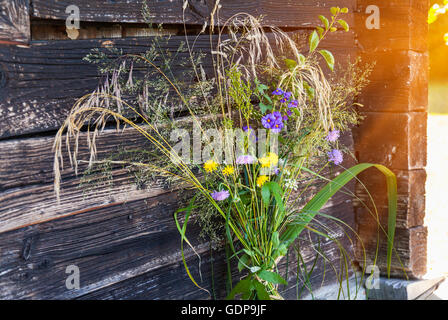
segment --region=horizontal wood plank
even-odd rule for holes
[[[180,237],[173,219],[173,213],[177,209],[179,200],[172,194],[153,199],[149,202],[145,200],[132,201],[89,212],[2,234],[0,268],[2,275],[0,279],[0,296],[4,299],[62,299],[73,298],[131,277],[181,261],[180,250]],[[79,266],[82,289],[71,291],[65,287],[66,275],[65,270],[68,265]],[[208,249],[208,245],[198,245],[198,225],[192,224],[189,229],[189,237],[198,252],[202,253]],[[187,258],[194,254],[191,249],[186,248]],[[183,294],[180,288],[179,295]]]
[[[135,177],[126,169],[118,167],[111,169],[111,179],[99,184],[98,190],[91,191],[80,186],[82,175],[76,176],[68,161],[67,154],[65,154],[64,170],[62,172],[61,197],[59,204],[53,190],[53,163],[54,157],[52,149],[53,137],[41,137],[35,138],[0,141],[0,150],[5,160],[0,162],[0,221],[0,233],[13,229],[86,211],[90,211],[115,204],[147,198],[170,192],[165,185],[151,184],[138,189]],[[111,129],[106,130],[96,139],[97,145],[97,160],[104,160],[114,154],[128,150],[149,150],[151,146],[147,140],[134,129],[128,128],[121,132]],[[79,140],[79,151],[78,160],[89,160],[89,151],[87,147],[87,133],[81,133]],[[344,138],[344,144],[350,148],[353,144],[351,135],[347,134]],[[350,166],[354,161],[347,157],[345,165]],[[333,170],[332,174],[336,174],[339,170]],[[83,166],[78,171],[82,174]]]
[[[185,273],[181,258],[180,245],[180,238],[173,219],[173,213],[179,205],[179,198],[174,194],[166,194],[155,198],[132,201],[39,224],[0,234],[0,298],[5,299],[149,299],[209,299],[208,294],[194,287]],[[187,231],[187,236],[201,257],[200,268],[198,258],[190,248],[186,247],[186,259],[194,277],[207,289],[211,290],[211,278],[209,244],[200,240],[198,236],[200,230],[193,217]],[[313,286],[320,286],[326,267],[325,275],[326,281],[333,281],[336,276],[330,268],[331,263],[337,268],[340,257],[337,246],[329,240],[321,239],[323,254],[327,257],[326,266],[320,261],[312,279]],[[352,208],[344,195],[340,194],[327,205],[324,211],[346,221],[352,216]],[[223,297],[225,288],[225,266],[223,253],[215,253],[215,287],[219,297]],[[68,276],[65,272],[68,265],[76,265],[80,271],[80,290],[68,290],[64,284]],[[309,245],[305,233],[302,256],[309,267],[313,264],[316,253]],[[333,236],[347,246],[347,250],[351,251],[351,244],[346,237],[345,233],[334,228]],[[296,266],[292,255],[289,264],[291,286],[294,286]],[[286,258],[280,263],[280,271],[283,275],[286,271]],[[285,291],[294,297],[294,289]],[[238,275],[234,273],[234,280],[237,281]]]
[[[29,0],[0,0],[0,44],[21,44],[19,45],[27,44],[30,40],[30,15]]]
[[[98,72],[96,67],[82,60],[92,49],[112,45],[123,50],[126,54],[137,54],[142,53],[149,49],[151,44],[151,38],[133,38],[127,39],[62,41],[50,41],[34,42],[30,48],[0,47],[0,70],[5,80],[0,92],[0,138],[33,133],[57,130],[77,99],[93,91],[98,85]],[[321,46],[332,50],[336,57],[337,61],[346,61],[346,57],[353,53],[354,45],[353,33],[337,32],[329,36]],[[207,53],[210,49],[210,40],[208,36],[200,36],[196,43],[193,51]],[[174,53],[178,48],[180,43],[186,39],[182,36],[173,36],[164,48]],[[212,59],[206,58],[203,65],[206,72],[212,74]],[[173,69],[181,74],[186,68],[174,62]],[[179,59],[188,55],[178,54]]]
[[[228,19],[234,15],[242,12],[257,16],[264,15],[264,25],[275,25],[281,27],[310,27],[319,23],[318,14],[328,15],[331,6],[344,6],[349,8],[351,13],[355,10],[356,0],[346,0],[342,1],[332,0],[321,1],[317,6],[315,0],[251,0],[247,1],[231,0],[220,0],[219,20],[216,18],[215,24],[222,25]],[[145,21],[142,11],[144,0],[135,0],[131,1],[123,0],[112,1],[100,0],[93,1],[87,0],[65,0],[59,1],[33,0],[33,8],[32,15],[39,18],[65,20],[68,15],[64,12],[69,5],[77,5],[80,10],[80,21],[87,21],[125,23],[141,23]],[[188,6],[183,13],[183,0],[164,1],[160,0],[147,0],[151,22],[156,23],[174,24],[203,25],[207,21],[215,5],[215,0],[188,0]],[[353,22],[353,15],[347,15],[349,24]]]

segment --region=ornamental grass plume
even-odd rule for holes
[[[294,246],[304,230],[334,241],[339,249],[342,269],[332,265],[341,288],[354,260],[333,236],[334,232],[316,217],[332,218],[320,212],[325,203],[359,173],[374,166],[387,177],[389,203],[388,258],[389,273],[396,216],[396,180],[392,172],[380,165],[360,164],[341,173],[332,180],[325,176],[326,163],[317,171],[310,169],[326,158],[339,166],[343,160],[342,152],[333,146],[341,133],[360,121],[352,99],[365,83],[365,79],[331,80],[322,69],[320,62],[324,61],[331,72],[335,67],[333,54],[326,50],[318,50],[319,43],[338,25],[346,27],[341,18],[349,9],[334,7],[329,20],[323,16],[324,26],[312,31],[307,52],[289,34],[277,28],[264,25],[261,20],[245,13],[239,13],[223,21],[217,19],[220,1],[216,1],[209,25],[205,24],[200,34],[209,29],[211,33],[211,55],[214,76],[207,75],[201,63],[203,55],[194,52],[195,42],[190,43],[187,36],[185,46],[186,54],[157,53],[160,48],[157,43],[143,55],[123,54],[115,49],[112,59],[97,51],[87,58],[99,64],[106,80],[95,91],[78,100],[56,135],[54,146],[55,193],[59,199],[64,143],[72,165],[77,169],[80,133],[87,127],[87,144],[90,151],[89,168],[104,162],[126,168],[168,183],[189,192],[189,205],[174,212],[175,221],[181,236],[181,248],[184,265],[189,278],[200,289],[209,292],[199,284],[188,268],[183,252],[184,242],[195,249],[187,238],[186,229],[191,214],[217,221],[229,247],[227,261],[236,260],[243,279],[228,293],[229,300],[239,296],[245,299],[282,299],[279,285],[288,283],[279,273],[278,264]],[[143,136],[151,145],[147,149],[130,153],[129,158],[116,160],[112,154],[108,160],[99,160],[96,144],[101,132],[112,119],[120,130],[127,126]],[[202,161],[191,162],[190,155],[181,155],[183,148],[173,146],[172,133],[178,128],[189,145],[191,128],[197,128],[207,149],[194,152],[193,158],[199,154]],[[205,133],[212,131],[217,134],[231,130],[244,132],[236,146],[233,140],[211,138]],[[174,78],[175,73],[171,68],[176,65],[190,66],[191,81],[187,84]],[[303,195],[318,178],[328,183],[306,203]],[[130,80],[136,67],[149,70],[144,80]],[[123,98],[136,93],[137,107]],[[300,249],[296,251],[298,266],[303,263]],[[219,161],[223,148],[228,156],[225,161]],[[174,56],[183,60],[175,62],[166,59]],[[167,108],[162,107],[174,99],[176,103]],[[185,223],[181,227],[179,215],[183,215]],[[154,63],[160,59],[164,60],[160,67]],[[298,183],[305,190],[299,193]],[[263,136],[254,135],[262,129]],[[333,218],[340,225],[345,224]]]

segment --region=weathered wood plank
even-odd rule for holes
[[[98,83],[98,72],[96,67],[82,60],[91,50],[113,44],[128,54],[141,54],[150,48],[151,41],[147,38],[125,39],[63,41],[52,41],[34,42],[30,48],[0,48],[0,67],[2,65],[5,82],[0,93],[0,137],[4,137],[55,130],[61,125],[76,99],[94,90]],[[353,34],[343,33],[333,33],[323,45],[323,47],[332,49],[338,61],[345,61],[347,56],[353,53]],[[194,52],[210,52],[210,40],[208,36],[201,36],[196,42]],[[178,49],[180,42],[186,39],[182,36],[173,36],[164,49],[174,52]],[[212,59],[206,58],[203,64],[205,71],[212,75]],[[173,62],[173,70],[181,74],[186,68]],[[178,55],[179,59],[188,57],[186,53]]]
[[[86,211],[92,211],[99,207],[104,207],[119,203],[147,198],[169,192],[164,186],[150,185],[138,190],[135,178],[126,169],[114,168],[111,173],[113,181],[100,184],[99,188],[94,191],[83,192],[83,188],[80,188],[81,177],[76,177],[73,170],[68,167],[69,163],[65,160],[65,168],[62,174],[61,199],[59,204],[53,192],[53,157],[52,145],[53,137],[41,137],[40,138],[22,139],[0,142],[0,151],[4,153],[4,161],[0,162],[0,221],[0,233],[9,230]],[[122,133],[118,133],[114,130],[105,130],[97,139],[97,159],[102,160],[107,156],[126,150],[147,149],[151,146],[147,140],[133,129],[127,129]],[[86,138],[86,132],[80,136],[78,160],[89,160]],[[351,136],[348,134],[346,146],[352,146]],[[345,164],[349,166],[353,161],[348,158]],[[331,174],[335,174],[340,170],[335,170]],[[25,168],[20,170],[16,168]]]
[[[360,53],[360,57],[365,61],[374,62],[375,64],[373,71],[369,78],[371,82],[364,90],[358,101],[364,105],[362,111],[383,112],[422,112],[427,110],[428,100],[428,95],[429,63],[428,53],[420,53],[413,51],[399,51],[387,49],[378,52],[364,52]]]
[[[425,192],[426,172],[422,169],[408,171],[402,170],[394,170],[397,177],[398,191],[397,228],[412,228],[424,224],[425,208]],[[387,226],[388,210],[388,204],[386,191],[386,182],[383,175],[379,172],[375,172],[372,168],[372,171],[367,171],[359,176],[364,186],[357,184],[356,191],[358,197],[367,205],[368,209],[360,203],[358,200],[354,201],[354,205],[356,209],[357,222],[360,224],[371,224],[373,221],[371,215],[374,210],[372,206],[370,198],[364,187],[366,187],[373,198],[375,205],[378,210],[379,218],[383,226]],[[369,213],[368,208],[373,211]]]
[[[221,7],[219,15],[220,19],[214,23],[222,25],[229,18],[235,14],[243,12],[256,16],[265,15],[264,24],[282,27],[309,27],[319,23],[318,14],[328,15],[331,6],[347,6],[352,13],[356,6],[356,0],[346,0],[342,1],[332,0],[321,1],[317,6],[315,0],[297,0],[293,1],[287,0],[252,0],[248,1],[228,0],[220,0]],[[44,0],[33,0],[33,8],[32,15],[39,18],[65,20],[68,15],[64,12],[69,5],[75,5],[80,8],[80,21],[140,23],[145,22],[142,12],[143,0],[126,1],[120,0],[111,2],[104,0],[91,1],[87,0],[65,0],[56,2]],[[167,1],[159,0],[147,0],[151,21],[155,23],[175,24],[202,25],[207,21],[215,5],[215,0],[190,0],[184,14],[182,9],[184,1],[180,0]],[[353,15],[348,15],[349,24],[353,19]]]
[[[180,261],[180,238],[173,219],[173,213],[180,203],[175,194],[168,194],[148,201],[144,199],[120,204],[54,221],[1,234],[0,295],[3,299],[19,299],[72,298],[125,279]],[[77,291],[69,291],[65,286],[65,270],[68,265],[79,266],[82,289]],[[189,237],[199,254],[208,249],[208,245],[199,245],[197,237],[198,227],[192,223],[190,227]],[[192,255],[191,249],[186,248],[187,257]],[[183,294],[180,287],[178,293]]]
[[[27,44],[30,40],[30,31],[29,0],[0,0],[0,44]]]
[[[394,250],[392,258],[391,275],[398,278],[406,278],[406,274],[410,279],[421,278],[426,272],[427,250],[427,228],[423,226],[419,226],[412,228],[397,228],[396,231],[394,245]],[[369,224],[359,224],[358,231],[364,246],[367,253],[367,265],[373,265],[377,247],[378,231],[373,222]],[[387,263],[386,259],[387,245],[387,238],[380,229],[378,253],[378,257],[376,264],[380,270],[382,276],[387,277]],[[361,247],[357,246],[359,260],[363,258],[359,251]]]
[[[426,164],[426,138],[427,114],[423,112],[395,113],[366,112],[362,125],[354,130],[355,149],[359,154],[358,159],[360,162],[375,163],[380,163],[392,169],[410,170],[423,168]]]
[[[424,52],[428,50],[427,45],[428,25],[427,21],[428,15],[428,1],[409,0],[383,1],[377,3],[373,3],[369,0],[358,0],[357,6],[359,14],[355,14],[355,29],[358,35],[358,42],[361,49],[367,52],[380,52],[384,49],[406,50],[410,49],[415,51]],[[373,4],[378,9],[379,17],[379,28],[367,28],[366,24],[368,21],[369,16],[373,16],[372,12],[366,12],[366,9]]]
[[[187,298],[202,299],[209,298],[207,294],[194,287],[185,273],[180,254],[180,238],[171,214],[179,207],[179,200],[175,194],[167,194],[155,198],[132,201],[39,224],[0,234],[0,298],[5,299],[71,299],[75,298],[88,299],[180,299]],[[187,235],[198,253],[202,256],[201,270],[202,278],[201,284],[211,290],[211,278],[209,244],[198,240],[199,226],[192,222],[187,230]],[[342,194],[337,196],[323,211],[345,220],[353,216],[350,201]],[[339,258],[337,246],[326,239],[322,239],[322,251],[328,259],[326,263],[326,281],[334,281],[330,267],[331,262],[337,267]],[[225,266],[222,253],[215,253],[215,287],[220,297],[224,295]],[[65,283],[68,276],[65,272],[68,265],[77,265],[80,271],[80,290],[67,290]],[[186,248],[186,256],[194,277],[199,280],[199,261],[190,248]],[[322,280],[324,267],[321,260],[311,280],[313,286],[319,287]],[[309,267],[316,253],[305,240],[302,254]],[[334,236],[350,249],[350,243],[343,232],[334,229]],[[289,264],[291,287],[295,281],[295,263],[292,256]],[[280,272],[284,275],[286,260],[280,264]],[[293,298],[295,290],[287,290]],[[234,273],[234,280],[239,279]]]

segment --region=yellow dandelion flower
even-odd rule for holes
[[[270,167],[271,165],[271,161],[269,157],[262,157],[264,158],[260,158],[259,161],[261,165],[263,168]]]
[[[270,161],[271,165],[272,166],[276,166],[278,164],[279,160],[279,158],[277,154],[270,152],[269,154],[268,152],[268,157]]]
[[[228,175],[232,175],[234,172],[234,167],[230,165],[226,166],[222,171],[223,175],[228,176]]]
[[[258,177],[256,182],[258,187],[262,187],[264,184],[265,183],[269,180],[269,177],[264,175]]]
[[[204,167],[205,171],[208,172],[212,172],[217,170],[218,164],[218,163],[212,160],[207,160],[209,161],[205,162]]]

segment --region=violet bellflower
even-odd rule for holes
[[[293,100],[288,104],[288,108],[297,108],[298,106],[298,102],[297,100]]]
[[[283,98],[279,101],[282,103],[284,103],[288,102],[292,95],[292,92],[284,92]]]
[[[284,123],[283,123],[282,119],[280,119],[276,121],[273,125],[271,129],[271,131],[275,133],[279,133],[283,128],[284,127]]]
[[[279,88],[278,88],[272,92],[272,95],[277,96],[282,96],[284,93],[284,91]]]
[[[272,129],[272,127],[276,121],[277,120],[275,115],[272,113],[265,115],[261,120],[263,126],[267,129]]]
[[[338,130],[334,130],[329,132],[326,138],[326,140],[330,142],[334,142],[338,140],[340,136],[340,131]]]
[[[211,193],[212,198],[216,201],[222,201],[227,199],[230,195],[229,191],[225,190],[221,191],[215,191]]]
[[[336,165],[340,165],[343,161],[343,155],[341,151],[337,149],[333,149],[333,150],[327,153],[328,157],[329,157],[328,161],[331,162],[332,162]]]
[[[236,163],[239,164],[244,164],[242,165],[248,164],[252,164],[256,162],[257,161],[256,158],[250,155],[241,155],[243,156],[239,156],[236,160]]]

